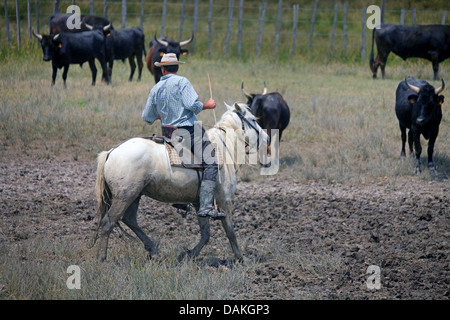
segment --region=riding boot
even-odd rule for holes
[[[214,195],[215,191],[216,183],[215,181],[207,180],[202,180],[199,193],[200,207],[197,214],[200,217],[211,217],[217,219],[225,218],[225,214],[221,212],[216,211],[214,207]]]

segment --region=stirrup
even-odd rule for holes
[[[186,218],[189,213],[190,213],[191,209],[191,205],[189,204],[173,204],[171,205],[177,209],[177,213],[181,214],[183,218]]]
[[[222,219],[226,217],[225,213],[218,211],[211,207],[212,208],[207,208],[201,211],[197,212],[197,216],[202,217],[210,217],[214,219]]]

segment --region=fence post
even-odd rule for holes
[[[329,59],[333,58],[332,57],[332,55],[334,43],[335,34],[337,21],[338,11],[338,4],[339,3],[335,2],[334,13],[332,29],[331,33],[329,51]]]
[[[348,2],[345,2],[344,4],[343,23],[343,53],[345,57],[347,53],[348,39],[348,31],[347,22],[348,6]]]
[[[380,23],[383,24],[384,24],[385,12],[385,10],[386,0],[383,0],[382,5],[381,12]]]
[[[362,27],[361,46],[361,61],[364,61],[365,56],[366,44],[366,8],[363,8],[362,19]]]
[[[401,9],[400,21],[400,25],[404,25],[405,17],[405,9]]]
[[[211,58],[212,52],[212,16],[213,4],[213,0],[209,0],[208,20],[208,58]]]
[[[238,27],[238,38],[237,49],[238,57],[241,57],[242,53],[242,26],[243,14],[244,0],[240,0],[239,4],[239,8]]]
[[[122,0],[122,7],[121,5],[122,13],[122,28],[123,30],[126,26],[127,7],[126,0]]]
[[[105,19],[108,19],[108,1],[106,0],[104,0],[104,15]]]
[[[40,0],[35,0],[35,4],[36,20],[36,31],[39,35],[40,32],[39,21],[39,3],[38,1]]]
[[[161,20],[162,18],[161,22],[160,37],[162,37],[164,36],[165,26],[166,19],[167,5],[167,0],[164,0],[163,3],[162,15]]]
[[[293,7],[293,26],[292,43],[292,47],[290,56],[291,58],[294,56],[295,52],[296,44],[297,32],[297,28],[299,12],[299,6],[298,4],[294,4]]]
[[[280,33],[281,27],[282,9],[282,0],[279,0],[278,5],[278,9],[276,27],[275,42],[274,47],[274,51],[273,53],[275,61],[277,58],[277,54],[278,50]]]
[[[21,40],[21,36],[20,19],[19,4],[19,0],[16,0],[16,19],[17,27],[18,39],[17,37],[18,48],[20,48]]]
[[[442,25],[445,25],[446,17],[446,11],[445,9],[442,13],[442,17],[441,22]]]
[[[179,30],[178,41],[181,41],[183,32],[184,21],[185,17],[186,4],[186,0],[183,0],[182,5],[182,7],[180,15],[180,23]]]
[[[89,3],[89,14],[92,15],[94,14],[94,5],[93,0],[90,0]]]
[[[257,58],[259,56],[262,39],[263,29],[264,28],[265,14],[266,10],[267,2],[263,2],[263,5],[259,7],[259,24],[257,38],[256,46],[256,50],[255,54]]]
[[[309,38],[308,53],[308,54],[309,59],[311,55],[313,38],[315,21],[316,20],[316,16],[318,4],[318,0],[316,0],[314,6],[312,16],[310,32]]]
[[[229,0],[228,22],[227,31],[225,42],[224,52],[224,56],[226,56],[228,52],[228,48],[230,39],[231,30],[232,26],[232,22],[234,5],[234,0]]]
[[[5,19],[6,27],[6,32],[8,41],[8,45],[11,45],[11,38],[10,29],[8,13],[7,2],[7,0],[4,0]]]
[[[54,14],[59,13],[59,6],[60,0],[55,0],[54,3],[54,8],[53,12]]]
[[[30,1],[32,0],[27,0],[27,13],[28,27],[29,39],[33,38],[32,37],[32,29],[31,12],[31,5]]]
[[[415,27],[416,23],[416,8],[413,8],[412,11],[412,23]]]
[[[144,17],[144,5],[145,1],[143,0],[141,0],[140,18],[140,25],[141,29],[143,29]]]
[[[199,10],[199,0],[195,0],[194,5],[194,15],[192,34],[197,35],[198,16]],[[194,51],[195,51],[195,46],[197,37],[195,35],[194,38],[191,45],[191,50]]]

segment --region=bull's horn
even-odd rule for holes
[[[89,30],[93,30],[95,28],[91,25],[90,25],[87,23],[83,21],[85,25]]]
[[[265,95],[267,93],[267,89],[265,81],[264,84],[264,89],[262,95]]]
[[[191,37],[191,38],[187,40],[183,41],[180,42],[180,47],[183,46],[184,46],[190,43],[190,41],[191,43],[194,37],[193,33]]]
[[[445,88],[445,83],[443,79],[441,78],[442,83],[441,87],[435,89],[435,94],[437,95],[442,92]]]
[[[57,40],[59,38],[60,34],[59,32],[58,34],[54,35],[53,40]]]
[[[405,78],[405,82],[408,87],[413,91],[418,94],[420,90],[420,88],[416,86],[414,86],[410,84],[407,82],[407,78]]]
[[[111,24],[110,22],[109,24],[103,27],[103,31],[107,31],[109,28],[110,30]]]
[[[155,39],[160,45],[165,46],[167,47],[169,44],[168,42],[160,39],[156,38],[156,34],[155,32],[155,37],[154,37]]]
[[[247,98],[251,98],[251,95],[245,91],[244,87],[244,83],[242,80],[242,83],[241,88],[243,93]]]
[[[33,35],[41,41],[43,37],[41,36],[43,35],[37,34],[33,31],[32,30]]]

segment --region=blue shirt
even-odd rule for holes
[[[193,126],[197,119],[196,115],[203,109],[203,103],[198,100],[198,95],[189,81],[184,77],[174,74],[169,74],[162,77],[158,83],[151,89],[145,108],[142,114],[142,119],[150,124],[152,124],[160,114],[161,118],[161,125],[173,125],[178,127],[187,126]]]

